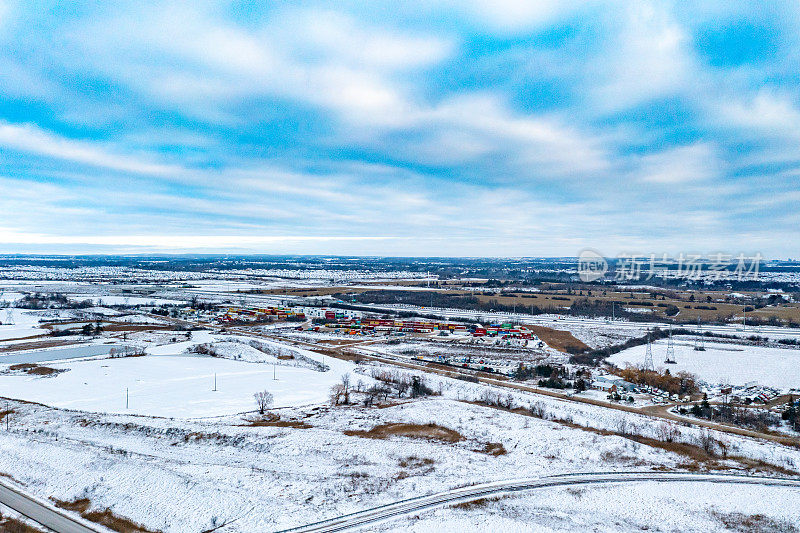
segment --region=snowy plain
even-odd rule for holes
[[[676,336],[673,340],[677,364],[663,365],[668,341],[664,338],[652,344],[653,359],[656,367],[670,368],[670,372],[687,371],[696,375],[701,379],[711,384],[727,384],[739,386],[754,380],[760,385],[783,389],[800,388],[800,349],[792,348],[771,348],[737,344],[705,342],[705,351],[695,351],[692,337]],[[611,356],[608,360],[618,366],[623,367],[628,363],[635,366],[643,364],[647,345],[643,345],[627,349]]]
[[[298,364],[295,360],[284,361],[241,342],[232,342],[229,336],[216,336],[206,332],[195,332],[191,340],[146,347],[146,356],[72,360],[48,363],[49,367],[66,371],[45,378],[23,374],[0,374],[0,395],[41,403],[60,408],[98,412],[186,418],[223,416],[255,410],[253,394],[265,390],[273,394],[275,408],[325,403],[332,386],[341,380],[341,375],[353,372],[355,364],[294,347],[280,346],[287,353],[293,353],[326,366],[328,371],[320,371]],[[59,359],[59,355],[70,348],[17,353],[12,356],[0,356],[0,370],[5,365],[21,362],[20,357],[34,357],[28,362]],[[199,343],[211,343],[224,357],[215,357],[185,353]],[[113,346],[105,345],[82,347],[94,351],[69,355],[85,357],[107,353]],[[277,344],[259,340],[261,345]]]
[[[783,487],[731,486],[711,483],[689,482],[672,483],[637,482],[606,485],[590,485],[572,488],[554,488],[530,491],[477,503],[473,506],[445,507],[390,521],[375,527],[374,531],[394,531],[460,533],[468,531],[540,532],[563,531],[589,531],[605,533],[655,531],[729,532],[734,531],[796,531],[798,490]],[[753,519],[755,527],[749,528],[742,522]],[[741,524],[742,528],[731,528],[731,524]]]

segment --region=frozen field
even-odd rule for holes
[[[0,309],[0,341],[10,339],[46,334],[48,330],[38,327],[40,317],[35,312],[18,309],[8,308],[10,309]]]
[[[123,305],[127,306],[148,305],[184,305],[187,301],[170,299],[145,297],[108,295],[74,294],[69,294],[70,299],[76,301],[91,300],[94,304],[99,306],[106,305]]]
[[[498,499],[490,498],[485,504],[462,508],[442,508],[422,513],[418,516],[390,521],[375,529],[382,531],[394,531],[458,533],[466,531],[548,532],[555,531],[629,532],[654,531],[701,531],[705,532],[746,531],[796,531],[798,490],[781,487],[733,486],[709,483],[668,483],[639,482],[627,484],[598,485],[530,491]],[[749,516],[753,527],[731,528],[727,524],[740,524]]]
[[[340,380],[341,373],[333,371],[317,372],[304,368],[276,366],[277,379],[273,380],[273,366],[199,356],[146,356],[49,364],[50,367],[70,370],[56,376],[43,378],[26,375],[0,376],[0,388],[3,396],[33,401],[56,407],[97,412],[138,414],[168,417],[210,417],[255,410],[253,393],[268,389],[275,397],[275,407],[297,406],[325,402],[331,386]],[[126,410],[126,387],[129,395],[129,408]],[[213,391],[215,373],[217,378],[217,392]]]
[[[13,405],[16,412],[11,432],[0,431],[0,470],[12,476],[34,494],[68,500],[87,497],[97,509],[107,507],[154,530],[194,533],[230,521],[224,532],[274,531],[415,496],[480,482],[581,471],[610,471],[678,468],[686,458],[612,435],[599,435],[547,421],[450,400],[414,401],[381,409],[346,408],[288,409],[279,413],[287,419],[303,420],[309,427],[247,427],[240,416],[213,420],[175,420],[63,412],[32,405]],[[652,486],[644,483],[615,487],[539,491],[469,511],[446,508],[416,520],[401,519],[386,523],[383,530],[448,531],[630,531],[634,530],[687,531],[721,530],[704,514],[714,507],[724,512],[757,512],[780,518],[789,513],[797,525],[797,490],[737,487],[726,490],[702,484]],[[457,443],[400,437],[378,440],[346,435],[343,431],[399,422],[418,424],[435,423],[459,432],[465,439]],[[487,442],[502,443],[507,453],[495,456],[479,451]],[[699,513],[699,518],[682,517],[685,512]],[[631,500],[631,510],[624,509],[626,500]]]
[[[669,368],[672,373],[679,371],[688,371],[711,384],[726,383],[733,385],[741,385],[750,381],[755,381],[759,384],[783,389],[800,388],[800,350],[794,349],[770,348],[721,343],[705,343],[706,351],[694,351],[692,338],[676,337],[674,341],[677,364],[663,365],[667,344],[666,339],[653,343],[653,359],[656,367]],[[608,360],[619,366],[624,366],[628,363],[640,366],[644,361],[646,345],[631,348],[611,356]]]
[[[0,364],[35,363],[92,357],[100,355],[108,355],[112,349],[119,349],[121,345],[97,344],[78,344],[69,347],[27,351],[7,354],[0,354]]]

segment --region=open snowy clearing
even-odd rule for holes
[[[276,366],[273,380],[273,365],[243,362],[202,356],[147,356],[58,363],[47,366],[69,371],[45,378],[22,375],[0,375],[0,389],[4,396],[37,402],[56,407],[97,412],[134,414],[169,417],[212,417],[255,410],[253,394],[266,389],[274,395],[275,407],[297,406],[326,402],[331,386],[340,381],[342,372],[320,372],[298,367]],[[217,391],[213,391],[216,374]],[[128,408],[126,408],[126,389],[128,398]]]
[[[0,431],[0,471],[12,476],[31,493],[67,501],[87,497],[95,508],[111,507],[116,513],[152,528],[172,532],[196,532],[233,520],[223,531],[273,531],[369,508],[417,495],[439,492],[468,484],[582,471],[617,471],[680,468],[687,458],[612,435],[600,435],[552,422],[456,401],[439,399],[409,402],[382,409],[344,408],[287,409],[278,412],[285,419],[301,420],[307,427],[250,427],[241,416],[210,420],[173,420],[57,411],[34,405],[11,404],[15,411],[10,432]],[[606,530],[621,530],[610,517],[630,493],[606,489],[596,497],[588,495],[585,511],[567,489],[553,493],[533,492],[529,501],[543,509],[530,523],[561,517],[568,521],[570,512],[590,524],[609,518]],[[397,422],[420,424],[434,423],[458,432],[464,439],[456,443],[396,436],[384,440],[345,435],[344,431]],[[702,483],[690,491],[675,483],[661,488],[633,490],[643,502],[652,493],[651,505],[675,505],[694,494],[702,506],[716,505],[717,494]],[[521,511],[517,522],[513,515],[490,514],[494,521],[478,522],[460,521],[461,531],[508,531],[531,530],[524,522],[536,510]],[[797,510],[797,491],[786,496],[760,487],[735,497],[748,499],[750,508],[772,515],[772,508],[789,498],[786,508]],[[639,522],[656,525],[662,513],[647,515],[644,503],[631,513]],[[487,443],[501,443],[506,453],[494,455],[481,451]],[[420,522],[424,531],[440,531],[442,521]],[[595,511],[605,497],[611,501],[606,515]],[[458,510],[445,518],[479,520]],[[394,531],[402,522],[386,523]],[[771,501],[759,507],[766,494]],[[541,522],[556,527],[557,522]]]
[[[666,365],[663,363],[668,342],[665,338],[654,343],[652,349],[655,366],[669,368],[672,373],[679,371],[688,371],[711,384],[725,383],[733,385],[743,385],[748,382],[755,381],[762,385],[785,389],[800,387],[800,350],[795,349],[771,348],[722,343],[705,343],[705,351],[695,351],[692,337],[674,337],[674,345],[677,364]],[[624,366],[629,363],[633,365],[641,365],[645,359],[646,344],[627,349],[611,356],[608,360],[618,366]]]
[[[401,530],[414,532],[513,531],[547,532],[553,531],[638,532],[647,530],[662,531],[694,531],[717,532],[732,531],[728,524],[740,524],[743,528],[736,531],[795,531],[799,524],[797,503],[799,492],[796,488],[723,485],[711,483],[685,482],[662,484],[651,482],[636,482],[627,484],[592,485],[529,491],[517,495],[494,498],[429,511],[410,517],[389,521],[372,530],[389,531]],[[748,519],[753,521],[749,528],[743,523]]]
[[[67,295],[71,300],[78,301],[91,300],[96,306],[111,305],[136,306],[139,305],[184,305],[187,301],[159,298],[142,297],[130,296],[108,295],[73,294]]]
[[[3,340],[47,334],[48,330],[39,327],[39,321],[41,317],[36,311],[28,311],[20,309],[8,308],[10,309],[0,309],[0,341]]]

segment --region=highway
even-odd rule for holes
[[[753,484],[765,486],[784,486],[800,490],[800,479],[722,474],[708,474],[669,472],[617,472],[615,473],[580,473],[486,483],[403,500],[389,504],[285,530],[278,533],[316,533],[346,531],[382,521],[446,505],[451,505],[480,498],[536,489],[592,484],[601,484],[631,482],[696,482],[742,484]]]
[[[39,524],[59,533],[102,533],[109,530],[90,523],[54,506],[48,502],[33,496],[1,479],[0,480],[0,503],[31,519]]]

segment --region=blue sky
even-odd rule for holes
[[[800,2],[523,2],[474,0],[429,2],[122,3],[90,2],[80,4],[0,1],[0,252],[83,253],[219,252],[483,256],[575,255],[588,246],[611,256],[620,253],[756,253],[771,257],[797,257],[800,229]]]

